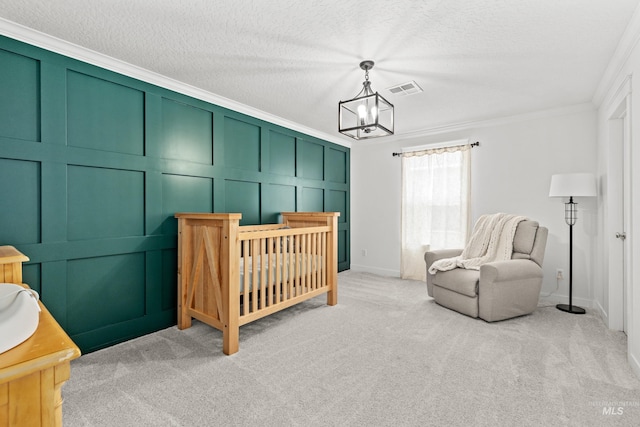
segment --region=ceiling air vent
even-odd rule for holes
[[[403,96],[415,94],[419,93],[424,91],[418,85],[414,80],[409,82],[390,87],[390,88],[386,89],[391,93],[395,95],[399,95]]]

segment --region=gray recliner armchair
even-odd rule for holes
[[[436,260],[458,256],[462,253],[462,249],[435,250],[426,252],[424,256],[427,270],[427,292],[438,304],[472,317],[479,317],[489,322],[502,320],[531,313],[536,309],[542,284],[543,275],[542,266],[548,232],[547,228],[539,226],[537,221],[526,220],[519,223],[514,236],[512,260],[486,263],[482,265],[479,270],[457,268],[447,271],[438,271],[435,275],[428,272],[429,268]]]

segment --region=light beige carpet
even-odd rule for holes
[[[65,426],[489,426],[640,426],[640,382],[626,362],[626,338],[623,333],[609,331],[595,314],[573,315],[545,306],[528,316],[491,324],[440,307],[426,296],[426,284],[348,271],[339,274],[339,304],[333,307],[325,306],[326,298],[322,296],[240,328],[240,352],[230,357],[221,354],[221,332],[199,322],[184,332],[175,327],[83,356],[72,363],[71,379],[63,388]]]

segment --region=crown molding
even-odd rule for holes
[[[483,120],[469,121],[434,127],[387,137],[382,138],[378,141],[371,141],[372,143],[385,142],[395,142],[431,136],[446,133],[450,133],[479,128],[491,127],[532,120],[578,113],[588,111],[595,111],[595,107],[591,102],[583,103],[537,111],[516,115],[500,117]]]
[[[597,107],[601,106],[607,95],[612,89],[619,79],[625,65],[637,44],[640,39],[640,6],[638,6],[634,12],[629,23],[626,28],[608,65],[597,87],[592,100],[593,104]]]
[[[300,124],[233,100],[198,88],[160,74],[78,45],[38,31],[0,17],[0,34],[7,37],[96,66],[198,99],[290,129],[314,137],[347,147],[351,147],[351,142],[334,135],[327,134]]]

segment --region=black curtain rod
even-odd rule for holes
[[[471,143],[470,146],[472,148],[480,145],[480,142],[476,141],[475,143]],[[394,156],[400,156],[404,153],[399,152],[395,152],[391,154]]]

